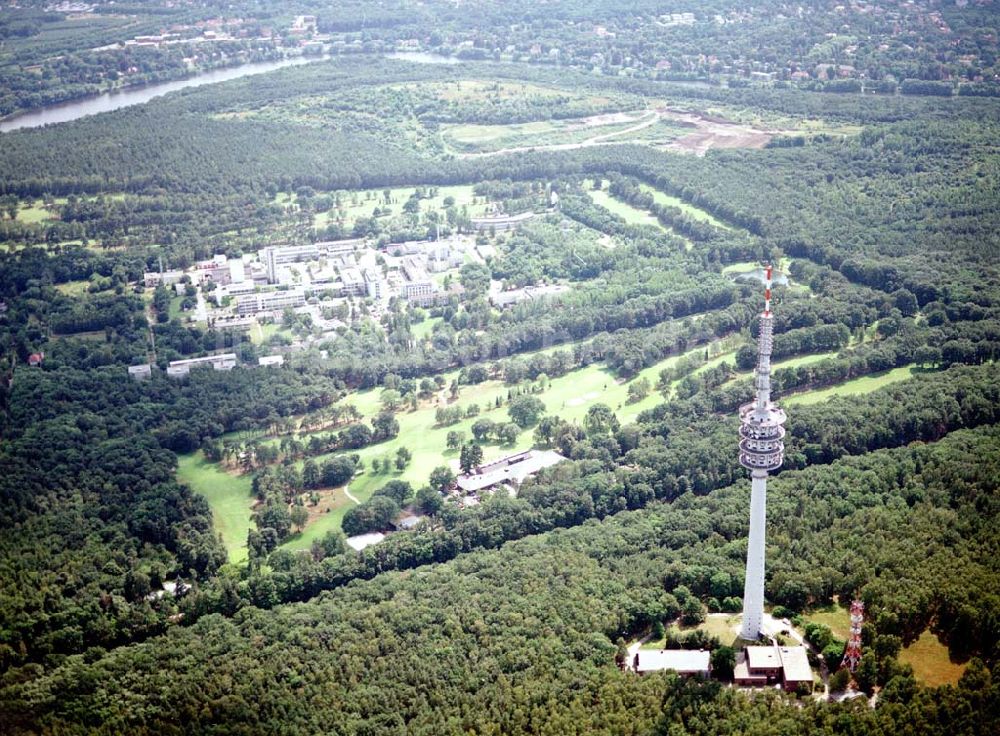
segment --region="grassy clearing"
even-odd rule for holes
[[[836,638],[845,641],[849,638],[850,632],[850,616],[849,609],[838,605],[832,605],[823,609],[819,609],[810,613],[804,617],[806,622],[826,625],[831,631]]]
[[[56,284],[55,289],[66,296],[77,297],[85,295],[90,284],[88,280],[77,280]]]
[[[310,510],[310,519],[305,529],[300,533],[295,534],[282,546],[291,551],[305,550],[309,549],[314,541],[321,539],[328,531],[340,530],[343,517],[347,510],[355,504],[347,496],[343,487],[323,493],[324,497],[316,509],[307,506]]]
[[[314,228],[323,228],[334,222],[339,222],[346,228],[350,229],[359,217],[372,217],[376,207],[381,211],[379,220],[402,215],[404,205],[418,187],[390,188],[388,200],[383,189],[334,192],[335,196],[339,195],[340,203],[326,212],[314,214],[313,224]],[[486,204],[485,198],[476,197],[472,185],[455,185],[451,186],[436,186],[436,195],[420,200],[420,211],[443,210],[445,206],[444,200],[451,196],[457,208],[467,207],[471,216],[479,216],[485,212]],[[297,204],[297,197],[294,193],[278,192],[274,202],[287,206]]]
[[[24,206],[17,211],[17,221],[29,224],[35,224],[59,219],[57,211],[48,209],[43,204],[41,200]]]
[[[708,614],[704,622],[695,626],[681,626],[676,623],[670,625],[667,630],[667,635],[687,634],[698,630],[703,631],[712,636],[717,637],[723,646],[731,646],[738,641],[738,628],[741,622],[741,614]],[[664,648],[666,641],[666,637],[663,639],[651,640],[642,645],[641,649],[649,649],[658,650]]]
[[[635,225],[650,225],[666,232],[666,230],[655,216],[644,210],[639,209],[612,196],[604,190],[594,190],[588,188],[587,192],[594,203],[623,218],[627,223]]]
[[[184,321],[189,313],[182,310],[181,305],[185,298],[184,296],[176,296],[171,298],[168,310],[169,320],[177,319]]]
[[[756,270],[761,268],[761,264],[755,261],[734,262],[722,268],[722,275],[738,274]],[[777,265],[777,271],[783,274],[787,274],[793,259],[789,258],[782,258]]]
[[[482,80],[460,80],[452,82],[429,83],[425,82],[402,84],[400,88],[416,88],[422,91],[434,91],[439,99],[452,102],[480,102],[486,100],[517,98],[522,99],[528,97],[547,99],[579,94],[574,91],[518,81]],[[593,95],[580,95],[580,103],[591,105],[606,104],[610,98]]]
[[[517,123],[497,125],[471,124],[462,124],[447,128],[444,134],[451,142],[462,144],[482,144],[530,135],[535,135],[551,132],[559,129],[558,123],[554,121],[534,121],[526,123]]]
[[[448,147],[467,152],[489,152],[511,147],[540,147],[580,143],[598,137],[610,140],[620,134],[628,134],[638,124],[649,119],[648,114],[634,111],[582,118],[551,120],[538,120],[530,122],[492,125],[461,124],[442,127],[441,139]],[[644,128],[634,133],[647,133],[654,125]]]
[[[829,351],[831,352],[809,354],[778,361],[772,364],[772,369],[791,368],[796,368],[820,362],[827,359],[836,357],[838,351]]]
[[[940,641],[938,637],[929,630],[925,630],[915,642],[901,651],[899,660],[913,667],[915,677],[921,684],[932,687],[957,683],[967,667],[967,663],[958,663],[951,660],[947,646]]]
[[[471,440],[471,425],[482,416],[497,422],[510,421],[506,406],[496,407],[497,398],[506,403],[509,387],[501,381],[492,380],[473,386],[462,386],[458,399],[440,405],[455,406],[465,409],[475,403],[481,408],[480,414],[446,427],[435,426],[435,412],[444,394],[413,411],[401,411],[395,415],[400,426],[399,435],[391,440],[356,451],[365,465],[366,471],[354,479],[349,486],[351,494],[363,502],[378,488],[393,479],[405,480],[417,487],[425,484],[432,468],[446,464],[457,470],[458,452],[446,450],[447,434],[452,431],[463,432],[467,440]],[[580,423],[590,407],[597,403],[608,404],[624,424],[635,420],[640,413],[663,402],[663,397],[655,390],[638,402],[628,403],[628,383],[620,380],[602,364],[594,364],[551,380],[545,390],[537,395],[546,406],[546,413],[557,415],[568,421]],[[203,461],[196,465],[195,456],[187,456],[182,479],[205,495],[217,516],[242,515],[238,533],[227,538],[227,548],[234,554],[230,539],[239,546],[240,559],[245,559],[246,532],[250,527],[250,508],[246,502],[249,496],[250,476],[233,476]],[[345,495],[326,512],[316,515],[301,533],[285,544],[290,549],[304,549],[328,531],[339,528],[344,513],[351,504]],[[381,387],[351,394],[342,403],[352,405],[368,420],[381,410]],[[521,432],[513,445],[483,445],[486,461],[534,446],[532,429]],[[372,460],[394,460],[399,447],[406,447],[412,454],[412,460],[403,472],[372,473]],[[732,341],[724,340],[688,351],[687,356],[707,350],[713,355],[706,368],[732,357]],[[635,378],[647,378],[655,386],[660,370],[674,366],[684,355],[669,357],[641,371]],[[458,375],[456,370],[442,374],[448,384]],[[334,454],[314,458],[320,464]],[[280,438],[267,438],[264,442],[277,443]],[[232,527],[234,520],[230,518],[224,525]],[[547,350],[561,349],[567,346],[556,346]],[[226,485],[226,480],[240,483]]]
[[[657,204],[678,208],[686,215],[696,220],[701,221],[726,230],[734,230],[734,227],[715,217],[705,210],[696,207],[674,196],[670,195],[643,183],[639,187],[652,195]]]
[[[69,339],[86,340],[96,342],[104,342],[108,339],[104,330],[97,330],[95,331],[86,331],[66,333],[54,333],[50,336],[52,340]]]
[[[416,340],[421,341],[429,338],[433,331],[434,326],[439,323],[444,321],[442,317],[435,318],[427,318],[420,322],[411,326],[411,332]]]
[[[213,523],[216,529],[221,535],[231,562],[241,562],[247,559],[246,540],[251,527],[251,479],[249,475],[244,476],[227,473],[218,465],[207,461],[199,450],[191,454],[179,456],[177,477],[179,481],[188,485],[204,496],[212,509]]]
[[[920,371],[914,364],[910,364],[899,368],[850,380],[827,388],[792,394],[781,400],[786,406],[797,405],[809,405],[822,402],[836,396],[863,395],[893,383],[909,379]]]

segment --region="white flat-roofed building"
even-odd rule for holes
[[[230,276],[230,284],[242,284],[246,279],[246,265],[242,260],[237,259],[229,262]]]
[[[530,212],[527,212],[515,215],[504,215],[484,217],[475,217],[471,218],[471,223],[477,231],[493,229],[497,232],[511,230],[530,220],[535,217],[535,213]]]
[[[464,261],[463,253],[447,243],[434,243],[429,246],[427,250],[427,269],[432,272],[437,273],[452,269],[461,267]]]
[[[545,468],[552,466],[566,460],[564,456],[550,450],[527,450],[478,466],[473,472],[459,475],[456,482],[459,489],[466,493],[472,493],[506,484],[519,485],[526,478]]]
[[[193,281],[200,283],[210,280],[219,285],[228,285],[231,281],[231,269],[228,263],[228,258],[224,255],[216,255],[210,260],[199,262],[192,274]]]
[[[708,679],[710,672],[710,652],[706,650],[685,650],[681,649],[649,650],[639,649],[633,657],[632,667],[634,671],[640,674],[657,671],[672,670],[683,676],[700,676]]]
[[[170,286],[180,282],[186,272],[179,270],[173,270],[161,272],[144,272],[144,286],[148,288],[162,284],[165,286]]]
[[[429,281],[406,281],[401,285],[400,290],[401,296],[406,299],[413,301],[422,301],[429,297],[433,297],[434,291],[433,283]]]
[[[543,285],[505,291],[494,292],[489,295],[489,299],[492,305],[500,309],[523,302],[556,296],[567,291],[568,287],[556,284],[557,285]]]
[[[409,300],[422,299],[432,296],[436,290],[434,283],[418,258],[413,256],[403,257],[402,266],[402,272],[405,279],[400,287],[400,295]]]
[[[357,551],[361,551],[367,547],[377,544],[385,539],[385,534],[378,532],[373,532],[349,537],[345,540],[348,546]]]
[[[279,266],[291,263],[313,260],[319,257],[320,250],[317,244],[305,244],[307,245],[276,247],[268,247],[263,249],[260,254],[260,259],[266,270],[267,278],[270,283],[277,283],[279,275]]]
[[[386,283],[379,273],[372,269],[363,269],[363,276],[365,283],[367,297],[380,300],[385,296],[387,287]]]
[[[257,287],[252,281],[244,280],[245,281],[231,283],[225,288],[225,293],[232,296],[243,295],[253,293]]]
[[[280,355],[269,355],[267,356],[262,356],[258,358],[258,364],[261,366],[280,366],[284,364],[284,356]]]
[[[141,364],[130,366],[128,368],[128,373],[131,378],[135,380],[145,380],[151,377],[151,364],[145,363],[147,364]]]
[[[306,303],[304,290],[298,289],[297,290],[277,291],[245,295],[237,298],[237,313],[241,315],[254,314],[261,312],[281,311],[289,307],[293,308],[301,306]]]
[[[364,296],[367,290],[365,281],[360,270],[356,268],[346,268],[341,270],[340,274],[342,286],[341,285],[341,296]]]
[[[806,685],[811,688],[814,680],[806,649],[802,646],[784,647],[778,647],[782,663],[784,687],[787,691],[795,691],[799,686]]]
[[[738,656],[734,672],[734,681],[740,686],[762,686],[781,682],[786,690],[793,691],[802,685],[812,686],[813,676],[805,646],[792,646],[766,645],[764,646],[747,646]]]
[[[225,371],[230,370],[237,365],[237,357],[233,352],[205,357],[181,360],[169,362],[167,370],[167,375],[171,377],[182,377],[188,375],[192,368],[201,365],[211,365],[214,370],[219,371]]]
[[[364,247],[364,239],[345,239],[347,240],[327,241],[317,242],[315,246],[321,251],[325,252],[328,256],[335,257],[352,255],[357,250]]]
[[[395,257],[401,257],[411,255],[418,255],[424,252],[427,241],[407,241],[400,243],[391,243],[384,247],[386,252]]]
[[[233,317],[229,318],[223,317],[215,318],[211,323],[211,327],[218,329],[226,329],[244,331],[248,331],[257,324],[256,319],[248,316],[246,317]]]

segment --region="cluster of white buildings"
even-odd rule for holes
[[[558,284],[533,286],[502,291],[499,282],[492,282],[489,297],[490,303],[500,310],[524,302],[557,296],[569,290],[567,286]]]
[[[296,309],[321,301],[325,303],[339,299],[366,298],[382,303],[395,296],[424,307],[447,303],[449,298],[463,291],[457,282],[447,290],[440,284],[437,275],[460,267],[475,251],[471,239],[456,238],[446,241],[416,241],[390,245],[382,253],[368,247],[363,239],[320,242],[300,245],[265,247],[257,253],[234,259],[219,254],[188,269],[145,272],[143,282],[147,288],[165,285],[182,295],[189,284],[204,287],[211,282],[216,303],[228,305],[225,312],[216,309],[211,318],[217,326],[250,327],[253,317],[278,315],[288,308]]]
[[[500,458],[478,466],[470,472],[458,475],[455,484],[455,494],[467,497],[462,505],[475,505],[480,494],[503,488],[514,496],[524,480],[544,469],[565,461],[565,457],[554,451],[532,449]],[[468,504],[470,498],[477,500]]]

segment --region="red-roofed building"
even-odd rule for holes
[[[44,353],[40,352],[38,353],[32,353],[28,358],[28,362],[29,366],[36,367],[40,366],[44,359]]]

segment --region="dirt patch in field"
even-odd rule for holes
[[[686,127],[693,127],[694,131],[679,138],[664,146],[664,150],[670,150],[704,156],[711,148],[762,148],[776,135],[784,131],[758,129],[751,126],[726,120],[717,116],[680,111],[665,108],[658,111],[663,117]]]
[[[637,119],[631,115],[621,112],[608,113],[584,118],[578,122],[582,124],[582,127],[589,127],[628,123],[634,122]]]
[[[600,396],[600,392],[593,391],[586,394],[570,399],[566,402],[567,406],[579,406]]]
[[[319,502],[315,505],[310,504],[309,497],[312,491],[308,492],[303,495],[303,500],[309,515],[306,525],[307,527],[321,516],[347,504],[353,505],[345,496],[343,486],[338,488],[318,489],[314,492],[319,495]]]

